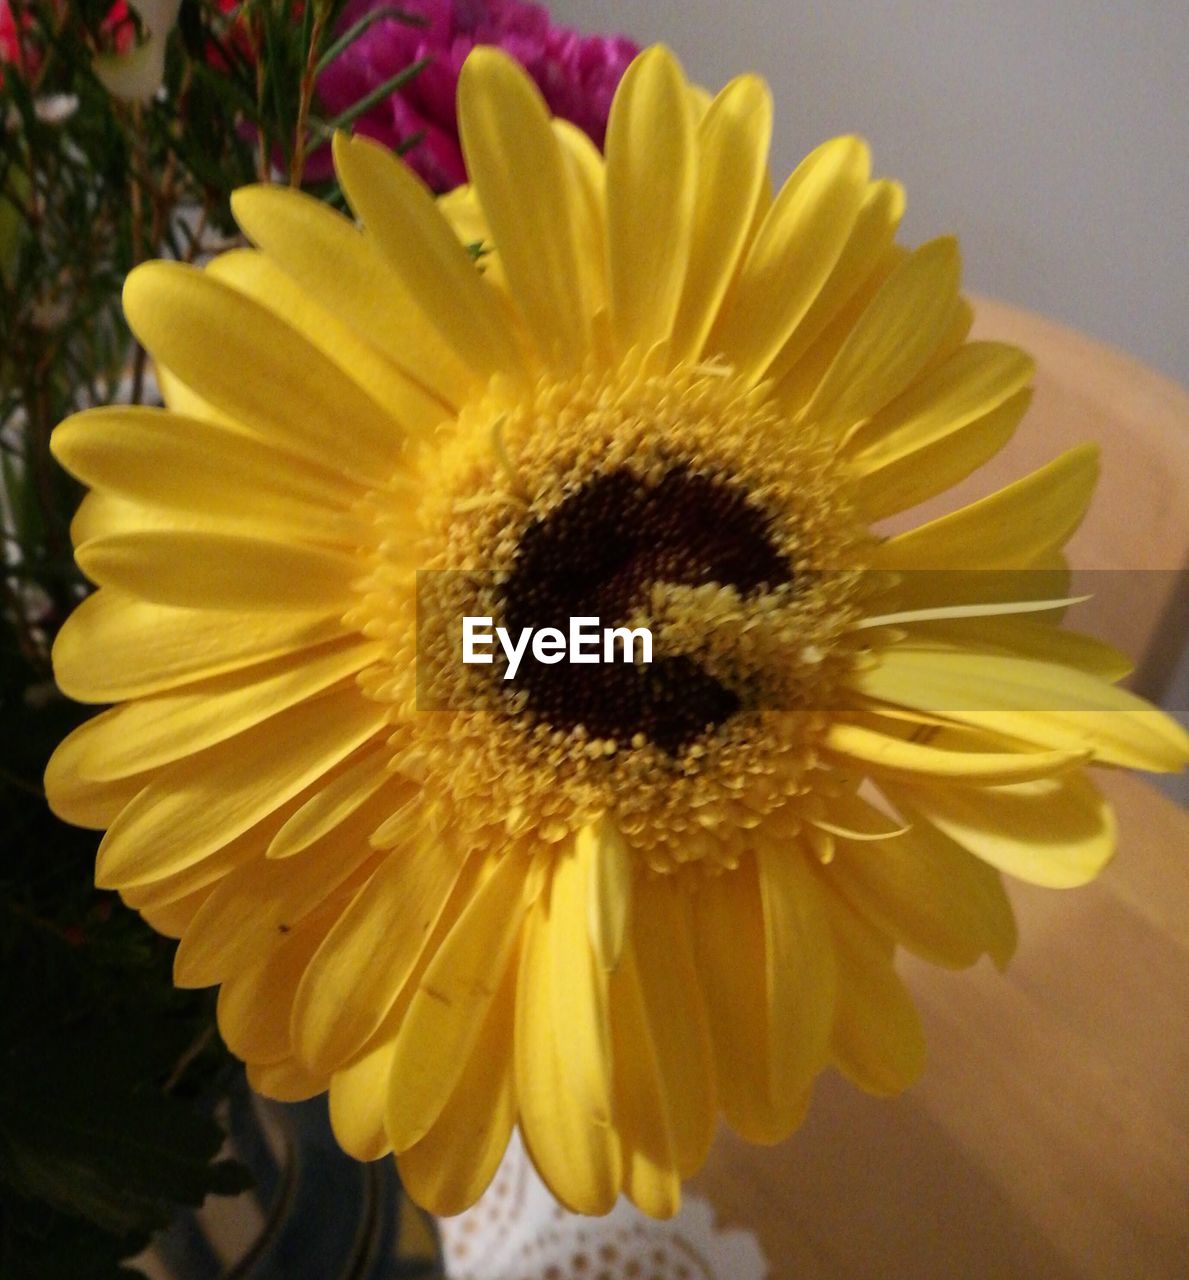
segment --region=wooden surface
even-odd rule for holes
[[[1002,453],[951,493],[913,512],[899,523],[917,523],[921,513],[940,513],[998,488],[1082,441],[1098,441],[1102,451],[1102,476],[1090,513],[1068,548],[1072,564],[1085,571],[1079,585],[1097,598],[1071,613],[1069,623],[1109,640],[1140,661],[1131,685],[1153,699],[1162,698],[1189,633],[1189,598],[1185,570],[1189,563],[1189,392],[1132,358],[1044,318],[988,299],[976,299],[975,337],[1010,341],[1029,351],[1037,361],[1036,398],[1015,436]]]
[[[901,964],[924,1018],[930,1058],[919,1083],[895,1101],[870,1099],[831,1073],[820,1081],[805,1127],[787,1143],[768,1149],[750,1147],[724,1132],[692,1189],[710,1198],[724,1223],[754,1229],[772,1262],[771,1280],[1074,1280],[1184,1280],[1189,1268],[1189,816],[1135,777],[1114,773],[1101,780],[1117,806],[1122,832],[1118,856],[1095,884],[1072,892],[1010,886],[1021,929],[1021,946],[1005,976],[985,961],[964,974],[939,971],[916,961]]]

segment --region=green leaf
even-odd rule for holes
[[[137,1062],[138,1029],[60,1036],[9,1051],[0,1063],[0,1177],[11,1193],[83,1219],[115,1236],[126,1237],[164,1227],[177,1205],[198,1206],[208,1193],[233,1194],[251,1185],[245,1170],[234,1162],[214,1160],[224,1138],[217,1124],[183,1099],[166,1094],[143,1081],[143,1062]]]

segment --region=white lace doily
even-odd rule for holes
[[[765,1280],[770,1271],[756,1237],[746,1230],[716,1230],[711,1204],[696,1196],[685,1194],[679,1215],[667,1222],[648,1219],[623,1198],[605,1218],[590,1218],[572,1214],[558,1206],[533,1169],[518,1135],[514,1136],[494,1181],[477,1205],[462,1215],[440,1221],[447,1275],[454,1280]]]

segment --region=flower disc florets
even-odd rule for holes
[[[541,380],[524,396],[498,384],[434,445],[415,517],[387,495],[372,498],[378,540],[365,598],[366,631],[389,639],[392,678],[375,682],[373,693],[393,703],[393,767],[447,780],[473,838],[489,826],[545,847],[609,809],[634,850],[657,870],[704,859],[729,866],[739,855],[729,847],[739,828],[753,828],[808,789],[816,735],[857,646],[846,637],[860,605],[863,534],[846,503],[831,452],[809,437],[781,431],[765,387],[745,386],[719,365],[690,365],[655,373],[639,362],[614,371],[590,369],[568,380]],[[460,622],[470,614],[509,628],[564,626],[569,616],[594,616],[608,626],[649,627],[655,646],[652,664],[546,665],[529,661],[508,681],[504,661],[471,668],[460,662]]]

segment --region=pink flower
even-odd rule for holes
[[[545,7],[520,0],[404,0],[396,6],[422,20],[423,26],[388,18],[379,19],[343,52],[319,79],[318,92],[325,111],[332,116],[345,111],[400,70],[425,57],[432,61],[405,86],[365,114],[354,128],[394,148],[421,133],[423,138],[407,154],[407,161],[440,193],[467,181],[458,138],[455,102],[458,76],[467,55],[476,44],[496,44],[522,64],[537,83],[554,114],[575,123],[601,147],[611,100],[623,72],[640,47],[624,37],[585,36],[552,24]],[[385,4],[387,0],[352,0],[343,14],[344,27]],[[320,154],[312,159],[308,177],[329,177],[329,158]]]

